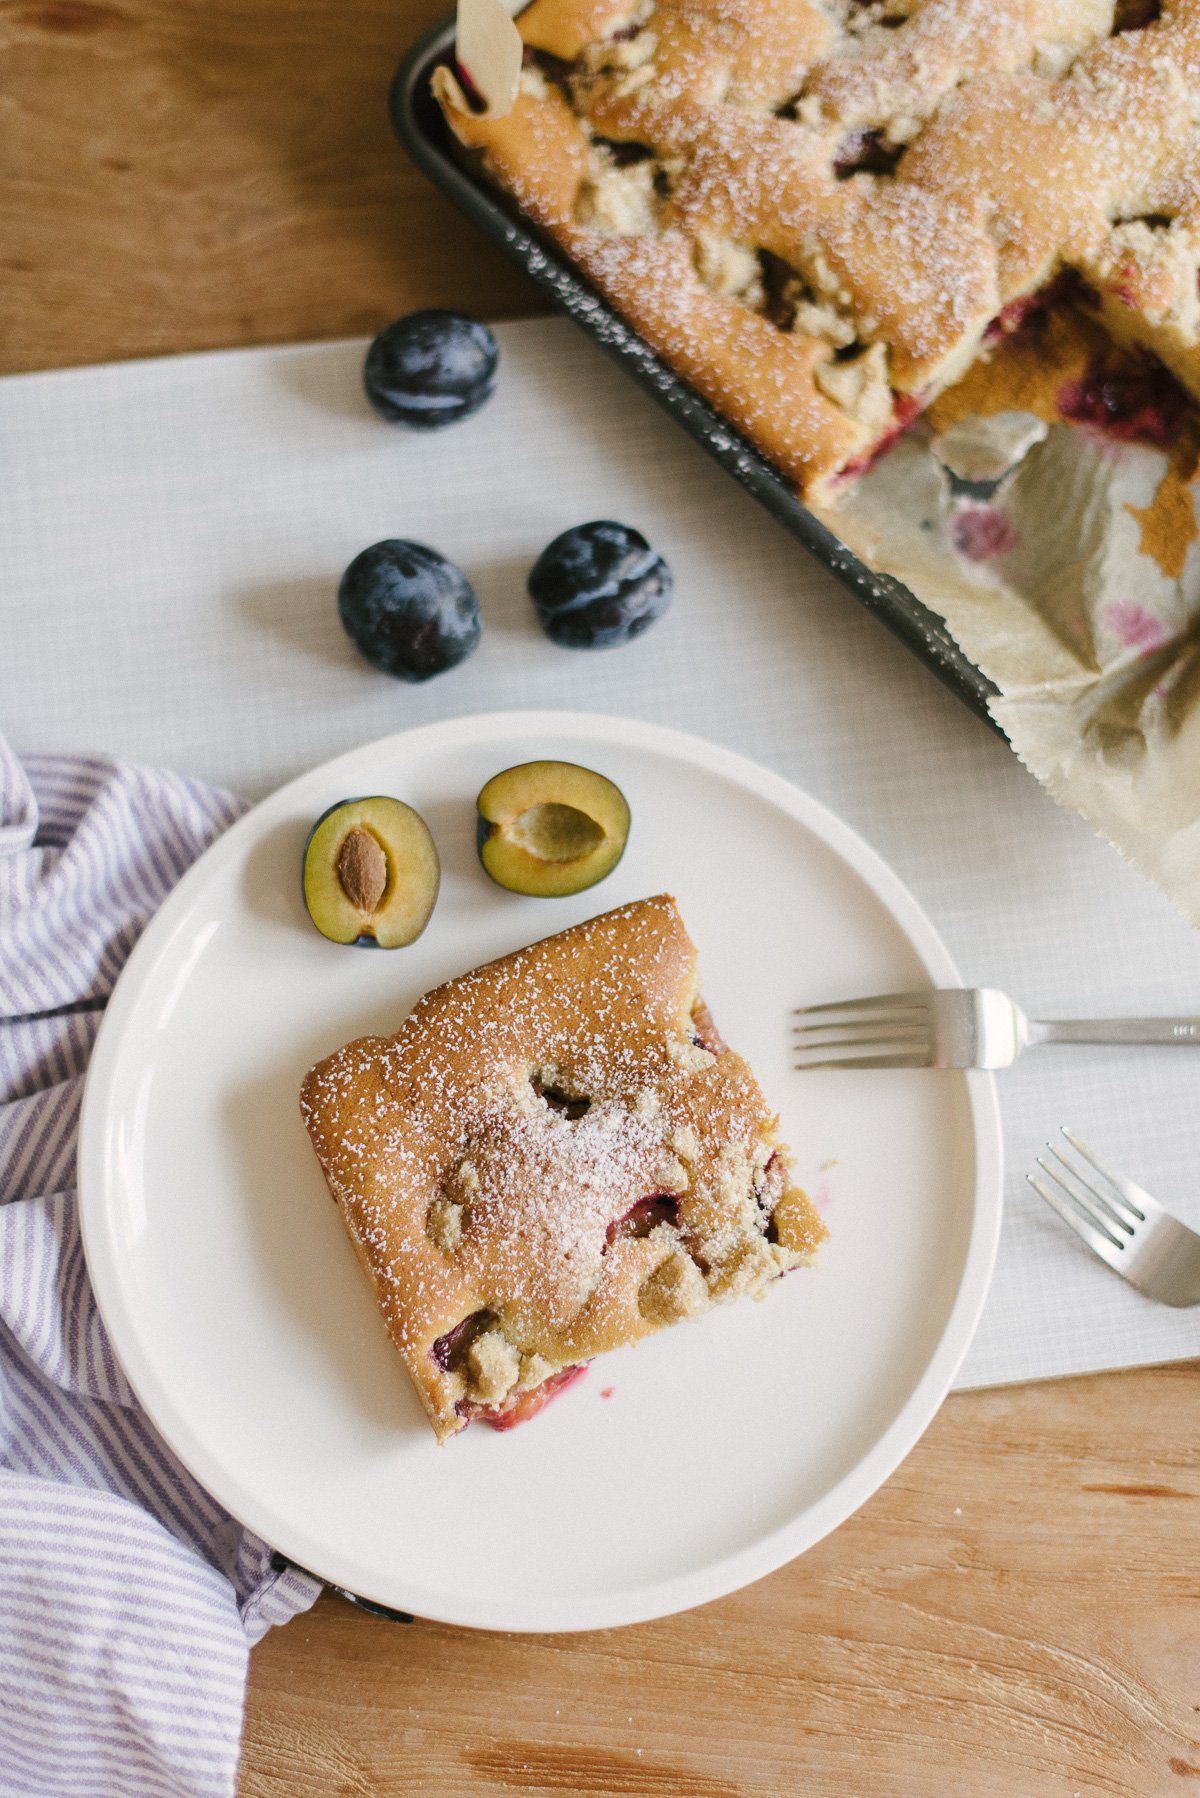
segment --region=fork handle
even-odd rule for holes
[[[1200,1017],[1161,1017],[1141,1019],[1108,1018],[1065,1020],[1030,1020],[1028,1042],[1032,1045],[1042,1043],[1073,1043],[1151,1046],[1158,1045],[1190,1045],[1200,1047]]]

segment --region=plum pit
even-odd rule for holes
[[[594,819],[572,805],[552,801],[533,804],[517,816],[507,828],[510,839],[535,858],[550,862],[568,862],[592,854],[605,840],[605,831]]]

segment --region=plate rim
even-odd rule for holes
[[[880,1435],[833,1485],[784,1524],[704,1566],[628,1590],[552,1599],[441,1598],[406,1579],[392,1584],[385,1569],[373,1581],[326,1549],[256,1499],[180,1418],[138,1337],[135,1305],[128,1303],[115,1234],[108,1174],[112,1103],[127,1032],[148,981],[202,885],[240,854],[242,843],[272,825],[310,781],[372,754],[393,753],[402,745],[426,751],[442,738],[458,748],[494,733],[590,736],[628,748],[656,751],[731,780],[778,807],[809,830],[865,883],[895,921],[937,984],[962,984],[958,969],[934,925],[904,881],[864,838],[821,801],[775,770],[720,743],[650,721],[578,710],[516,708],[462,714],[373,739],[300,773],[249,808],[195,860],[146,926],[112,987],[86,1072],[80,1118],[77,1177],[80,1230],[94,1298],[115,1354],[145,1414],[182,1464],[234,1518],[299,1567],[372,1602],[461,1627],[540,1633],[615,1627],[664,1617],[737,1591],[807,1551],[861,1507],[897,1469],[935,1418],[974,1336],[991,1285],[1003,1210],[1003,1141],[996,1083],[991,1073],[967,1072],[964,1081],[974,1137],[973,1216],[959,1281],[944,1327],[909,1395]]]

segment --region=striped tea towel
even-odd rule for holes
[[[234,1792],[249,1645],[314,1602],[320,1583],[295,1569],[272,1567],[272,1549],[225,1514],[181,1466],[143,1415],[111,1351],[93,1301],[81,1248],[74,1191],[76,1136],[83,1075],[107,997],[140,931],[181,873],[242,809],[230,796],[178,776],[92,758],[28,757],[22,766],[0,736],[0,1796],[41,1798],[207,1798]]]

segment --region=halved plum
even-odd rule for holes
[[[477,845],[483,868],[496,883],[509,890],[531,896],[562,896],[577,893],[598,883],[615,868],[625,850],[630,824],[630,809],[618,786],[604,776],[578,764],[546,760],[525,763],[500,772],[485,784],[478,797]]]
[[[440,882],[440,862],[430,832],[418,813],[399,800],[383,795],[341,801],[324,812],[311,831],[304,850],[303,881],[305,904],[315,927],[333,942],[393,948],[408,945],[422,933],[434,909]]]

